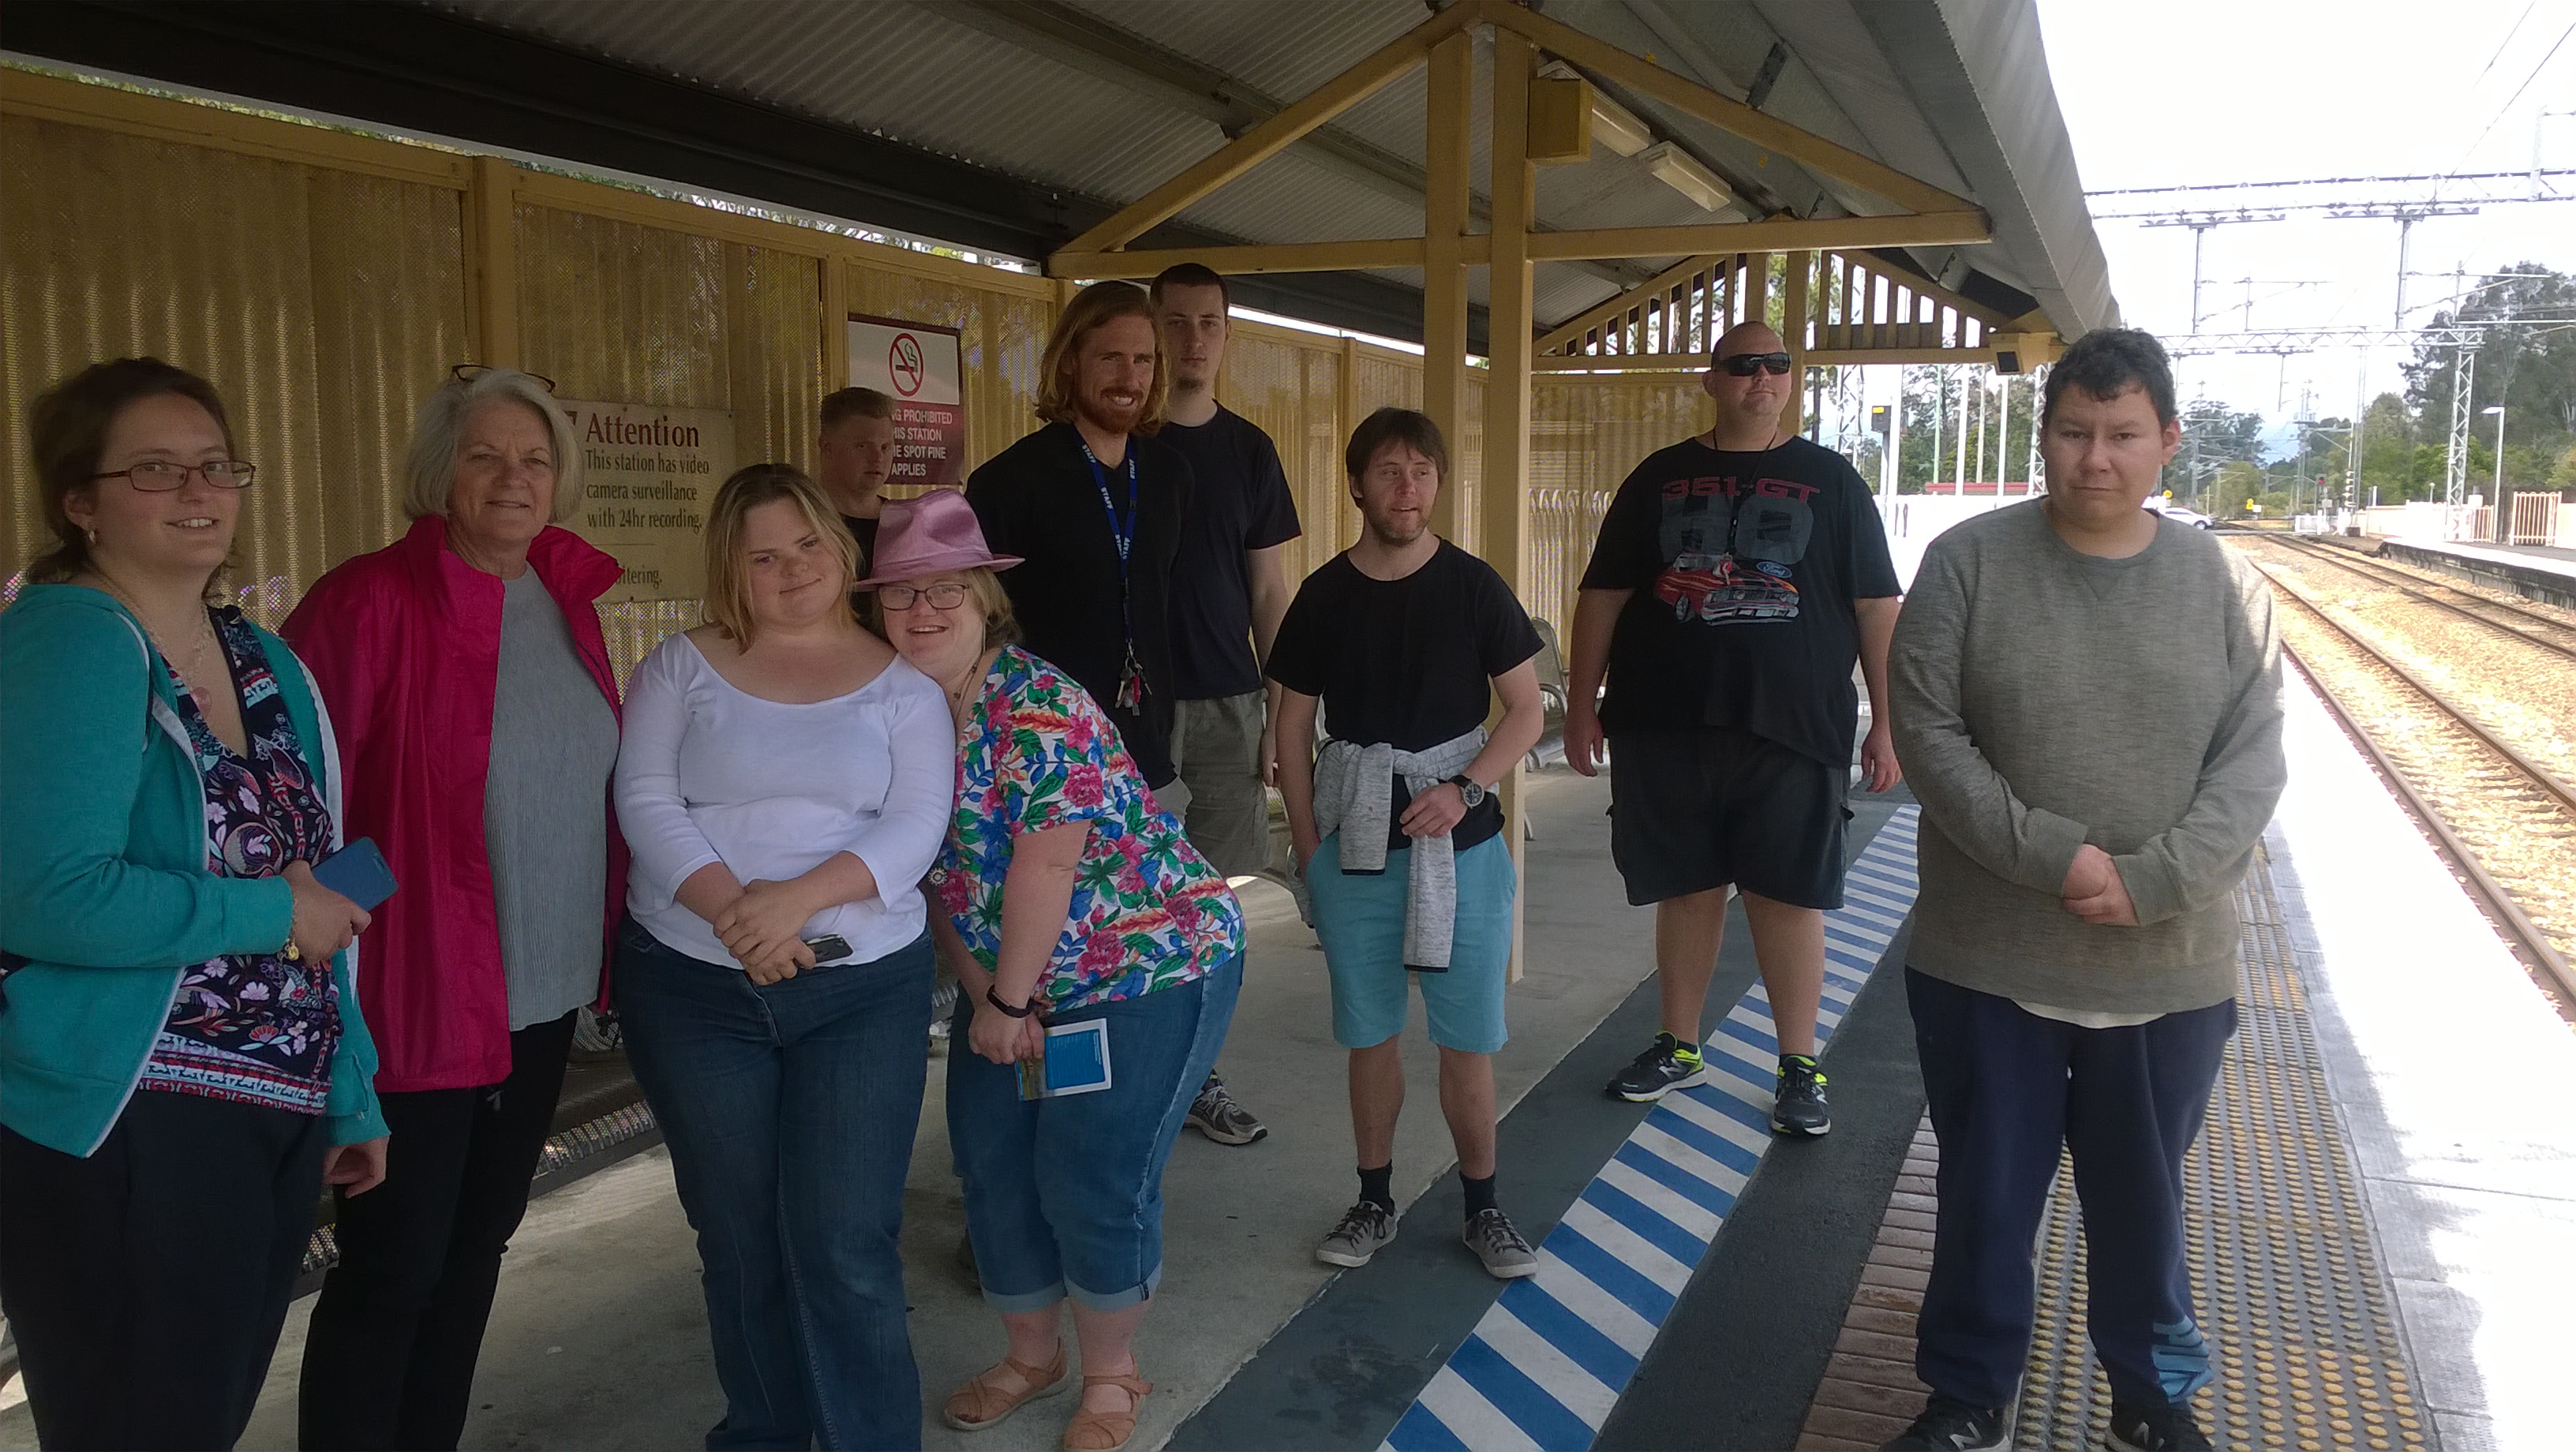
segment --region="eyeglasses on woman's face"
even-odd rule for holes
[[[933,608],[942,611],[955,610],[965,603],[971,591],[963,582],[938,582],[926,587],[897,584],[878,587],[877,594],[880,605],[889,612],[899,612],[911,609],[918,599],[926,598]]]
[[[239,490],[249,487],[257,474],[255,465],[243,460],[213,460],[195,466],[169,461],[147,461],[123,470],[104,472],[91,476],[92,481],[114,478],[124,478],[133,489],[142,492],[172,492],[182,488],[192,473],[202,477],[210,487]]]

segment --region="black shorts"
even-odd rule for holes
[[[1843,906],[1849,767],[1831,766],[1735,727],[1625,730],[1610,739],[1613,856],[1633,905],[1645,905],[1728,885],[1787,905],[1830,910]]]

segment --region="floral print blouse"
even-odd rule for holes
[[[1066,926],[1034,996],[1042,1008],[1063,1010],[1126,999],[1188,983],[1222,966],[1244,949],[1242,910],[1224,880],[1185,839],[1179,821],[1158,806],[1113,725],[1095,701],[1069,677],[1018,647],[1004,647],[988,671],[960,746],[957,807],[930,884],[978,963],[993,970],[1000,945],[1003,884],[1018,834],[1084,822],[1092,827],[1077,875]]]
[[[140,1087],[313,1114],[325,1112],[332,1062],[341,1031],[339,998],[329,959],[294,961],[273,952],[222,956],[185,967],[170,1012],[145,1065]],[[222,877],[272,877],[293,860],[319,861],[330,852],[332,825],[261,643],[240,611],[227,607],[212,612],[238,695],[249,754],[235,754],[216,735],[176,671],[180,715],[195,753],[205,790],[209,868]]]

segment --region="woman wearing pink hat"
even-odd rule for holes
[[[943,1418],[959,1430],[980,1430],[1070,1385],[1058,1309],[1069,1298],[1081,1357],[1082,1399],[1062,1441],[1068,1452],[1110,1452],[1127,1444],[1150,1386],[1137,1374],[1132,1341],[1161,1272],[1161,1175],[1192,1098],[1217,1056],[1239,991],[1245,934],[1237,900],[1154,799],[1106,714],[1076,683],[1019,647],[1009,601],[993,572],[1020,562],[991,552],[963,495],[945,490],[885,507],[871,579],[883,628],[901,656],[943,688],[958,733],[957,800],[947,840],[926,880],[937,903],[933,934],[962,987],[950,1058],[946,1109],[984,1295],[1004,1320],[1008,1353],[949,1396]],[[1022,1061],[1042,1062],[1053,1029],[1098,1021],[1105,1027],[1106,1088],[1024,1100]]]

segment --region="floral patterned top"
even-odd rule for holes
[[[1240,906],[1223,879],[1185,839],[1179,821],[1158,806],[1108,716],[1076,682],[1019,647],[1004,647],[988,671],[960,746],[957,807],[930,884],[978,963],[993,970],[1000,945],[1003,884],[1018,834],[1087,821],[1092,826],[1069,906],[1068,922],[1033,998],[1042,1008],[1061,1010],[1127,999],[1188,983],[1220,967],[1244,950],[1245,930]]]
[[[331,961],[293,961],[268,953],[223,956],[185,967],[166,1023],[146,1062],[140,1086],[319,1115],[327,1105],[333,1056],[342,1031]],[[205,785],[208,867],[222,877],[273,877],[292,861],[318,862],[330,852],[332,821],[308,772],[292,722],[261,643],[239,610],[226,607],[212,612],[239,699],[248,755],[236,755],[214,734],[182,680],[178,705]]]

